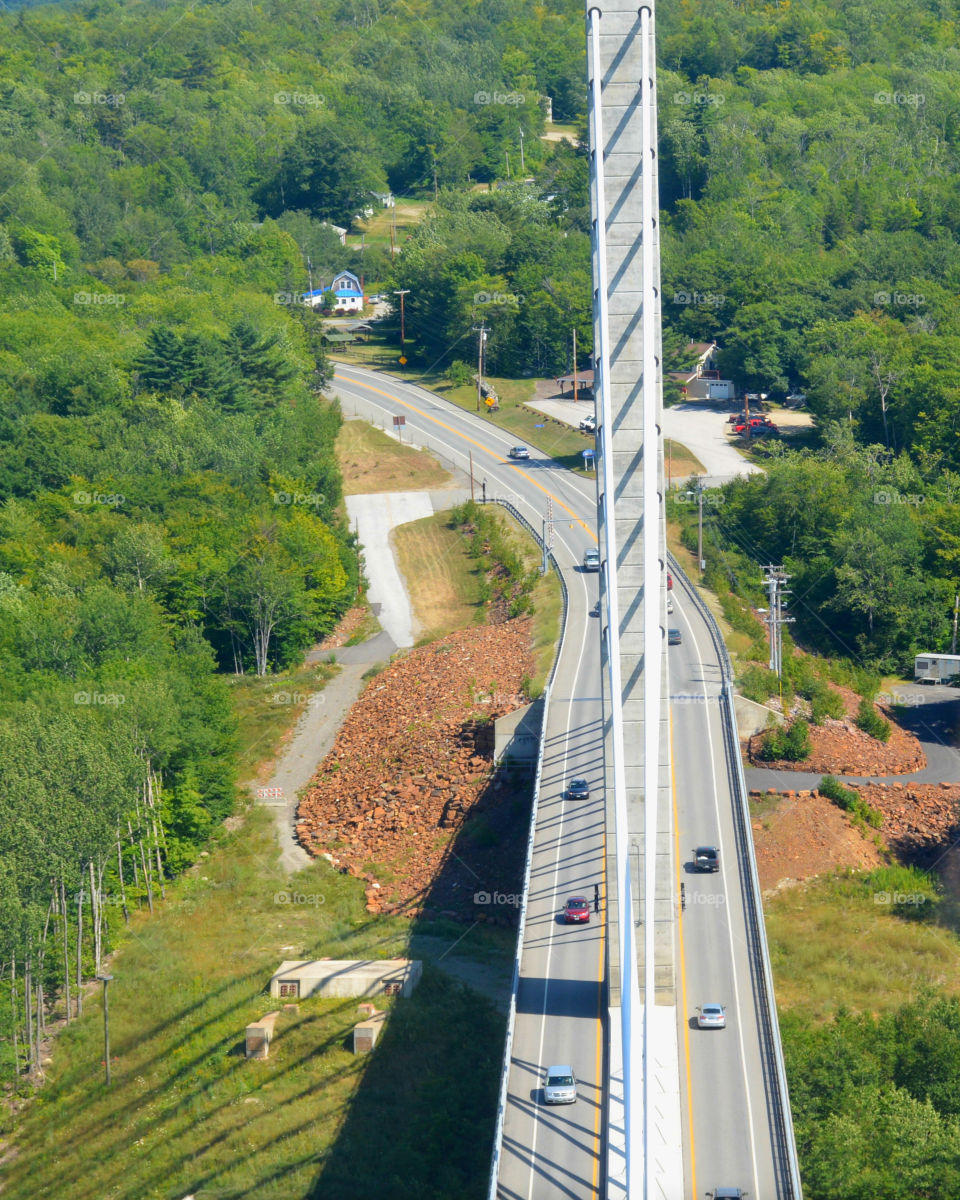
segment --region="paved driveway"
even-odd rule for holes
[[[717,486],[739,475],[762,472],[761,468],[746,460],[732,444],[725,431],[731,407],[715,408],[690,403],[663,409],[663,435],[687,447],[705,467],[706,477],[704,481],[707,486]],[[528,401],[527,406],[577,428],[583,416],[594,411],[592,402],[552,399]]]

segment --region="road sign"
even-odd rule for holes
[[[396,416],[396,414],[393,418],[393,424],[396,426],[400,426],[405,425],[405,415]]]
[[[586,461],[595,457],[595,451],[592,449],[585,449],[582,451],[582,455]]]
[[[402,355],[401,355],[398,360],[401,365],[406,365],[407,361],[408,361],[406,357]]]

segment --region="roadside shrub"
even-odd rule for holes
[[[812,748],[809,737],[809,724],[804,718],[798,717],[786,728],[777,726],[766,731],[758,756],[762,761],[801,761],[809,756]]]
[[[762,625],[749,609],[745,606],[744,602],[731,593],[720,596],[720,602],[724,617],[733,629],[749,636],[753,639],[759,639],[763,632]]]
[[[876,710],[871,699],[864,697],[860,703],[856,719],[856,723],[859,728],[870,736],[884,743],[888,741],[891,734],[891,724],[882,717]]]
[[[454,386],[460,386],[468,384],[472,382],[474,377],[474,368],[469,364],[461,360],[456,360],[450,364],[447,376]]]
[[[882,826],[883,818],[882,813],[869,805],[862,799],[857,791],[844,787],[834,776],[823,776],[819,785],[819,792],[851,815],[853,821],[865,834],[867,825],[877,830]]]
[[[741,675],[738,682],[742,695],[752,701],[763,704],[771,697],[778,693],[778,681],[776,673],[757,665],[751,665]]]
[[[817,681],[809,697],[811,705],[811,718],[814,724],[821,725],[826,718],[839,719],[845,714],[843,699],[840,694],[834,691],[821,681]]]

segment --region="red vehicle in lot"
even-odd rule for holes
[[[748,434],[753,435],[755,431],[762,431],[762,433],[771,433],[780,432],[769,418],[765,416],[759,417],[752,417],[747,421],[743,419],[739,419],[733,428],[733,432],[738,435]]]

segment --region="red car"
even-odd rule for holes
[[[565,923],[588,923],[590,919],[590,908],[587,899],[582,897],[575,897],[567,900],[563,911]]]
[[[667,589],[672,591],[673,585],[672,575],[668,571],[667,576]]]

